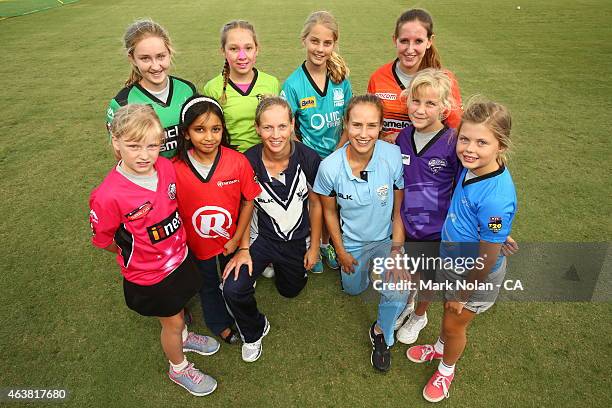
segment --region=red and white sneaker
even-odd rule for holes
[[[429,345],[420,345],[411,347],[407,350],[406,355],[409,360],[416,363],[422,363],[431,361],[434,359],[442,359],[443,355],[444,354],[436,352],[433,345],[427,344]]]
[[[424,388],[423,391],[423,396],[427,401],[432,402],[438,402],[444,399],[449,397],[449,391],[451,383],[454,378],[454,374],[447,376],[442,375],[438,369],[435,373],[431,378]]]

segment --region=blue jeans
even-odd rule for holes
[[[386,258],[390,256],[391,245],[391,241],[389,239],[382,241],[378,241],[363,243],[359,246],[347,245],[346,250],[354,257],[358,264],[354,266],[355,271],[350,275],[341,270],[342,285],[344,292],[350,295],[357,295],[363,293],[368,287],[370,283],[370,266],[374,258]],[[378,307],[378,311],[377,322],[383,333],[385,339],[385,343],[391,347],[394,343],[394,326],[396,320],[404,309],[407,303],[409,294],[409,290],[390,290],[384,287],[378,291],[381,295]],[[386,281],[389,271],[386,270],[379,276]]]
[[[230,327],[234,324],[234,320],[228,312],[220,288],[220,276],[231,257],[220,254],[211,258],[203,260],[195,259],[196,265],[202,276],[203,283],[199,293],[205,324],[215,335],[220,335],[225,329]]]

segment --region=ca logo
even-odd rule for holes
[[[228,231],[232,224],[232,218],[229,212],[225,208],[214,206],[204,206],[195,211],[192,217],[192,224],[196,232],[203,238],[217,238],[220,236],[229,239],[231,238]]]

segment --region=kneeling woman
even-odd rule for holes
[[[403,178],[402,159],[399,147],[378,139],[382,129],[382,104],[376,96],[369,94],[353,97],[345,110],[344,127],[347,131],[349,142],[326,158],[321,164],[313,190],[319,194],[322,202],[326,225],[334,243],[341,268],[342,287],[347,294],[356,295],[365,291],[369,284],[369,265],[376,258],[386,258],[403,252],[404,231],[399,211],[403,197]],[[373,347],[370,363],[382,372],[390,369],[390,354],[389,347],[393,345],[395,321],[405,307],[409,290],[396,290],[390,285],[375,286],[381,293],[377,321],[370,327],[370,336]],[[383,283],[408,281],[403,271],[394,268],[383,273]],[[336,203],[340,209],[340,221],[337,214]]]
[[[242,357],[245,362],[253,362],[260,357],[262,350],[262,338],[268,333],[270,326],[267,319],[257,308],[254,283],[270,262],[275,270],[275,284],[280,294],[290,298],[298,295],[307,283],[307,272],[319,259],[319,243],[322,224],[322,209],[317,195],[313,193],[311,187],[314,183],[320,162],[317,152],[291,139],[295,121],[287,101],[279,97],[269,97],[262,100],[256,110],[255,127],[263,142],[244,152],[254,170],[262,191],[254,201],[255,208],[250,230],[243,235],[237,254],[228,264],[224,271],[223,295],[229,309],[234,317],[243,340]]]

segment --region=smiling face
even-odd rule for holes
[[[303,43],[307,52],[307,62],[315,66],[320,66],[325,65],[327,61],[330,57],[334,49],[335,43],[334,35],[333,31],[320,24],[315,24],[308,34],[303,40]]]
[[[205,113],[198,116],[189,126],[184,137],[191,142],[194,149],[193,153],[197,160],[206,163],[216,155],[223,136],[223,125],[221,119],[216,115],[212,113]]]
[[[504,151],[500,146],[499,142],[490,129],[489,129],[482,123],[462,122],[460,129],[456,149],[457,154],[463,166],[471,171],[478,176],[484,175],[496,171],[500,166],[497,160],[500,153]]]
[[[139,41],[134,48],[134,50],[129,56],[130,61],[135,65],[142,77],[139,82],[144,88],[155,91],[161,91],[167,85],[168,73],[171,63],[171,55],[162,38],[155,36],[149,36]]]
[[[112,138],[112,143],[115,150],[119,155],[121,159],[121,166],[127,173],[139,176],[149,176],[153,174],[154,170],[154,165],[159,155],[160,149],[160,137],[154,133],[150,133],[140,141],[131,140],[124,138]]]
[[[417,20],[406,22],[399,27],[397,36],[392,37],[395,44],[400,65],[400,69],[407,74],[415,74],[418,70],[427,49],[431,47],[432,43],[432,39],[427,37],[427,29]]]
[[[441,116],[443,112],[444,108],[439,96],[439,92],[435,91],[431,86],[422,86],[416,89],[410,97],[408,103],[408,115],[414,127],[420,132],[425,133],[436,131],[442,127]]]
[[[249,30],[241,28],[233,28],[226,33],[225,44],[222,50],[223,54],[229,65],[230,69],[230,75],[239,77],[249,75],[252,70],[256,60],[258,49],[253,33]]]
[[[349,114],[347,122],[345,125],[347,130],[350,147],[357,153],[361,155],[367,155],[372,153],[376,142],[382,129],[381,114],[377,107],[370,103],[359,103],[352,107]]]
[[[294,121],[290,118],[289,113],[286,107],[278,105],[273,105],[260,114],[259,123],[255,125],[256,129],[262,140],[264,148],[270,152],[276,155],[290,152],[290,141],[294,125]]]

